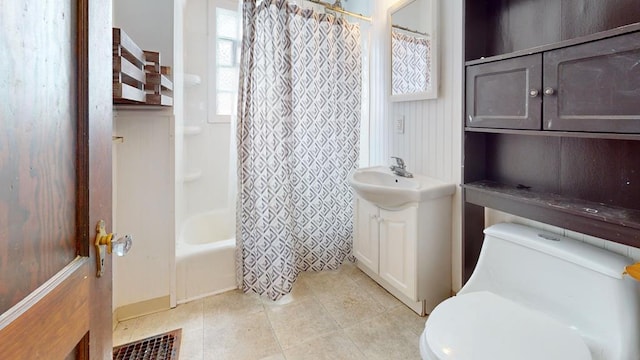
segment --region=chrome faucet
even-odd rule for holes
[[[396,163],[396,165],[391,165],[390,168],[393,173],[399,176],[403,177],[412,178],[413,174],[407,171],[406,170],[406,166],[403,159],[402,158],[393,156],[392,159],[395,159]]]

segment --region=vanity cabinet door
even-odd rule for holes
[[[378,208],[374,205],[358,197],[355,197],[355,207],[356,217],[355,230],[353,246],[353,253],[360,263],[376,273],[378,272],[379,254],[379,223]]]
[[[622,133],[640,133],[640,32],[636,32],[555,50],[544,53],[544,130],[551,130]]]
[[[402,210],[396,211],[387,211],[380,208],[380,268],[379,275],[393,286],[411,299],[417,301],[417,294],[416,290],[417,278],[417,208],[413,206]]]
[[[493,62],[469,66],[466,70],[466,126],[473,127],[541,130],[541,108],[542,96],[541,92],[542,76],[541,53]]]

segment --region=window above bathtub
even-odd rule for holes
[[[242,36],[241,31],[242,16],[238,1],[230,0],[210,0],[209,4],[208,27],[208,45],[209,49],[208,64],[209,72],[208,119],[208,123],[230,123],[231,115],[235,112]]]

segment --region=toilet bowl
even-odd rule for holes
[[[588,244],[537,229],[514,224],[498,224],[485,229],[485,238],[477,265],[469,280],[456,296],[441,303],[430,314],[420,339],[421,357],[426,360],[454,359],[459,360],[540,360],[605,360],[614,359],[625,360],[640,359],[640,346],[637,339],[640,334],[640,288],[637,282],[621,275],[625,266],[633,263],[631,259]]]

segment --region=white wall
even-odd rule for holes
[[[151,51],[159,51],[161,54],[161,64],[173,66],[174,61],[174,56],[173,49],[174,43],[173,39],[174,33],[173,21],[174,17],[174,0],[137,0],[133,1],[125,0],[113,0],[113,26],[120,28],[126,32],[141,49]]]
[[[133,248],[127,256],[114,259],[113,290],[114,309],[127,305],[170,296],[172,287],[175,283],[175,147],[174,140],[175,122],[182,119],[181,93],[176,89],[174,93],[174,107],[158,109],[130,106],[117,106],[114,112],[115,135],[124,137],[124,142],[115,146],[114,168],[115,172],[114,217],[116,226],[113,230],[122,234],[132,234],[134,238]],[[174,14],[179,5],[172,0],[113,0],[113,26],[123,29],[141,49],[160,52],[162,65],[172,66],[174,72],[173,79],[177,89],[181,80],[181,60],[175,61],[174,50],[181,44],[174,42],[174,32],[183,30],[174,28]]]
[[[389,69],[389,53],[387,41],[386,27],[377,25],[375,30],[372,61],[371,126],[371,165],[390,165],[390,156],[399,156],[405,160],[409,171],[434,177],[457,185],[461,182],[462,97],[463,46],[462,21],[462,0],[442,0],[440,4],[439,50],[440,58],[439,80],[440,86],[438,99],[432,100],[388,103],[388,85],[384,75],[384,69]],[[452,250],[452,278],[453,288],[456,292],[461,286],[461,221],[460,190],[459,187],[453,199]],[[376,1],[375,17],[378,24],[382,18],[386,23],[387,9],[395,2],[390,0]],[[394,133],[393,119],[398,116],[405,116],[405,134]]]

